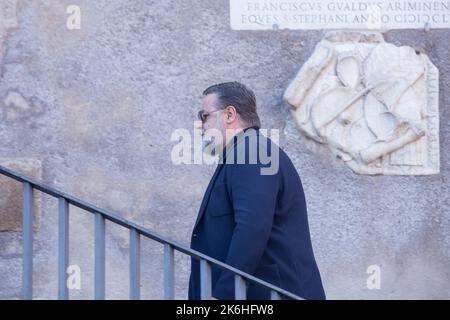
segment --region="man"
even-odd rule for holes
[[[301,182],[295,168],[286,154],[268,139],[259,133],[260,122],[256,109],[256,100],[253,92],[240,83],[232,82],[214,85],[205,90],[199,117],[202,122],[202,131],[206,134],[208,130],[218,130],[224,139],[209,140],[207,145],[215,144],[214,150],[222,150],[219,163],[205,193],[191,239],[191,248],[307,299],[324,299],[325,295],[311,245],[305,200]],[[230,300],[234,298],[234,276],[228,272],[224,272],[213,266],[211,277],[213,298]],[[189,293],[189,299],[200,299],[200,264],[198,260],[192,259]],[[258,300],[270,298],[270,291],[259,285],[249,284],[246,298]],[[265,152],[277,161],[275,172],[266,171],[268,162],[261,161]]]

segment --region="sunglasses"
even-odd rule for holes
[[[203,122],[202,123],[206,122],[207,118],[209,115],[214,113],[218,111],[222,111],[225,109],[219,109],[211,112],[207,112],[203,110],[200,110],[198,113],[198,119]]]

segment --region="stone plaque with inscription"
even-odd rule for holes
[[[284,99],[288,102],[300,130],[310,138],[327,146],[355,172],[360,174],[411,175],[427,175],[439,173],[439,121],[438,98],[439,87],[438,70],[426,55],[406,46],[399,47],[384,41],[382,34],[370,32],[336,31],[328,34],[316,47],[311,57],[304,64],[285,92]]]
[[[293,29],[370,29],[374,30],[424,28],[450,28],[450,1],[408,0],[386,1],[374,1],[366,0],[354,1],[320,0],[309,1],[301,0],[230,0],[230,16],[231,28],[237,30]]]

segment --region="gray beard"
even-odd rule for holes
[[[207,140],[205,139],[202,140],[202,152],[208,155],[209,156],[213,156],[217,155],[220,147],[220,143],[218,146],[217,141],[216,142],[212,136],[211,138]]]

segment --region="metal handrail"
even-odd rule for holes
[[[68,222],[69,204],[95,214],[95,299],[105,299],[105,219],[124,227],[130,230],[130,299],[140,299],[140,235],[147,237],[164,245],[164,299],[174,299],[174,249],[200,261],[201,285],[201,300],[211,300],[211,264],[225,271],[233,273],[235,277],[235,298],[241,300],[246,299],[246,280],[258,284],[271,290],[271,299],[279,299],[283,296],[297,300],[302,300],[303,298],[206,255],[165,237],[125,219],[119,215],[110,211],[96,206],[37,181],[0,165],[0,174],[1,174],[23,183],[23,260],[22,299],[32,299],[33,226],[33,189],[38,190],[59,199],[58,252],[58,299],[68,299],[68,292],[66,284],[66,272],[68,265],[68,242],[69,226]]]

